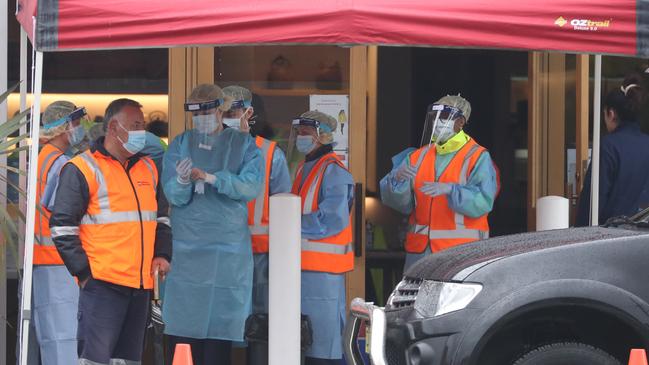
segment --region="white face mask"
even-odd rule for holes
[[[440,145],[444,144],[447,141],[452,138],[455,133],[454,129],[455,121],[451,119],[439,119],[436,124],[432,134],[432,141]]]
[[[192,119],[194,127],[197,131],[204,134],[208,134],[214,132],[218,126],[218,122],[217,118],[215,114],[209,114],[205,115],[193,115]]]
[[[240,118],[223,118],[223,124],[224,124],[230,128],[237,130],[240,130],[241,120]]]

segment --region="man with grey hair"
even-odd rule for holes
[[[448,95],[429,105],[424,131],[431,131],[430,142],[400,160],[395,156],[395,168],[382,179],[380,185],[382,201],[387,205],[405,214],[410,214],[409,224],[410,228],[406,236],[405,248],[407,253],[404,271],[421,258],[432,253],[461,244],[487,238],[489,234],[488,214],[492,209],[499,187],[499,180],[496,167],[486,149],[480,145],[463,131],[471,113],[470,103],[461,96]]]
[[[78,279],[80,289],[78,313],[78,346],[79,364],[139,364],[141,360],[145,328],[148,318],[150,290],[153,286],[153,277],[157,272],[163,277],[168,271],[171,258],[171,232],[167,214],[168,204],[162,192],[155,163],[140,153],[145,144],[144,117],[139,103],[129,99],[119,99],[110,103],[106,110],[104,121],[105,137],[100,137],[89,150],[75,157],[63,167],[50,222],[52,238],[63,261],[72,275]]]

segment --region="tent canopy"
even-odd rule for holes
[[[433,0],[252,0],[248,1],[194,0],[189,1],[163,0],[18,0],[18,18],[38,51],[159,47],[174,47],[206,45],[297,44],[326,44],[349,45],[361,44],[542,50],[645,56],[649,55],[649,0],[462,0],[451,1]]]

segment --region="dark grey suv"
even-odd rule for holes
[[[499,237],[456,247],[427,257],[408,270],[391,295],[384,309],[357,298],[351,304],[351,314],[345,330],[345,351],[348,364],[362,364],[360,351],[368,350],[373,364],[402,365],[406,364],[453,365],[616,365],[626,363],[630,348],[649,348],[649,209],[631,218],[613,219],[605,226],[538,232]],[[359,329],[366,326],[367,348],[359,348],[357,340]]]

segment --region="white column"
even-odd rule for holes
[[[292,194],[278,194],[270,197],[269,215],[270,219],[269,266],[269,365],[299,365],[301,360],[300,347],[301,295],[301,198]]]
[[[569,200],[563,197],[557,196],[547,196],[537,199],[536,230],[539,231],[569,228]]]
[[[0,94],[7,90],[8,74],[8,0],[0,0]],[[7,265],[6,246],[0,237],[0,318],[6,318],[7,314],[7,309],[6,305],[7,301]],[[6,327],[4,324],[0,326],[0,359],[6,359]],[[7,184],[0,178],[0,204],[5,208],[7,201]],[[7,104],[6,101],[0,105],[0,125],[7,121]],[[0,157],[0,165],[6,165],[7,161],[7,155],[3,153]],[[0,173],[6,180],[7,174],[7,169],[0,169]]]
[[[595,55],[593,103],[593,142],[591,164],[591,196],[590,221],[592,226],[597,226],[599,219],[599,171],[600,149],[600,131],[601,109],[601,79],[602,75],[601,71],[602,63],[602,55]]]
[[[22,300],[21,307],[22,318],[20,332],[21,349],[19,359],[21,365],[27,365],[27,353],[29,334],[29,324],[31,320],[31,307],[33,255],[34,233],[36,198],[37,168],[37,163],[30,163],[28,174],[28,187],[25,238],[25,249],[23,271]],[[40,130],[40,109],[42,85],[43,53],[36,51],[35,56],[34,98],[33,100],[30,137],[31,137],[30,156],[29,161],[37,161],[38,151],[38,138]]]

